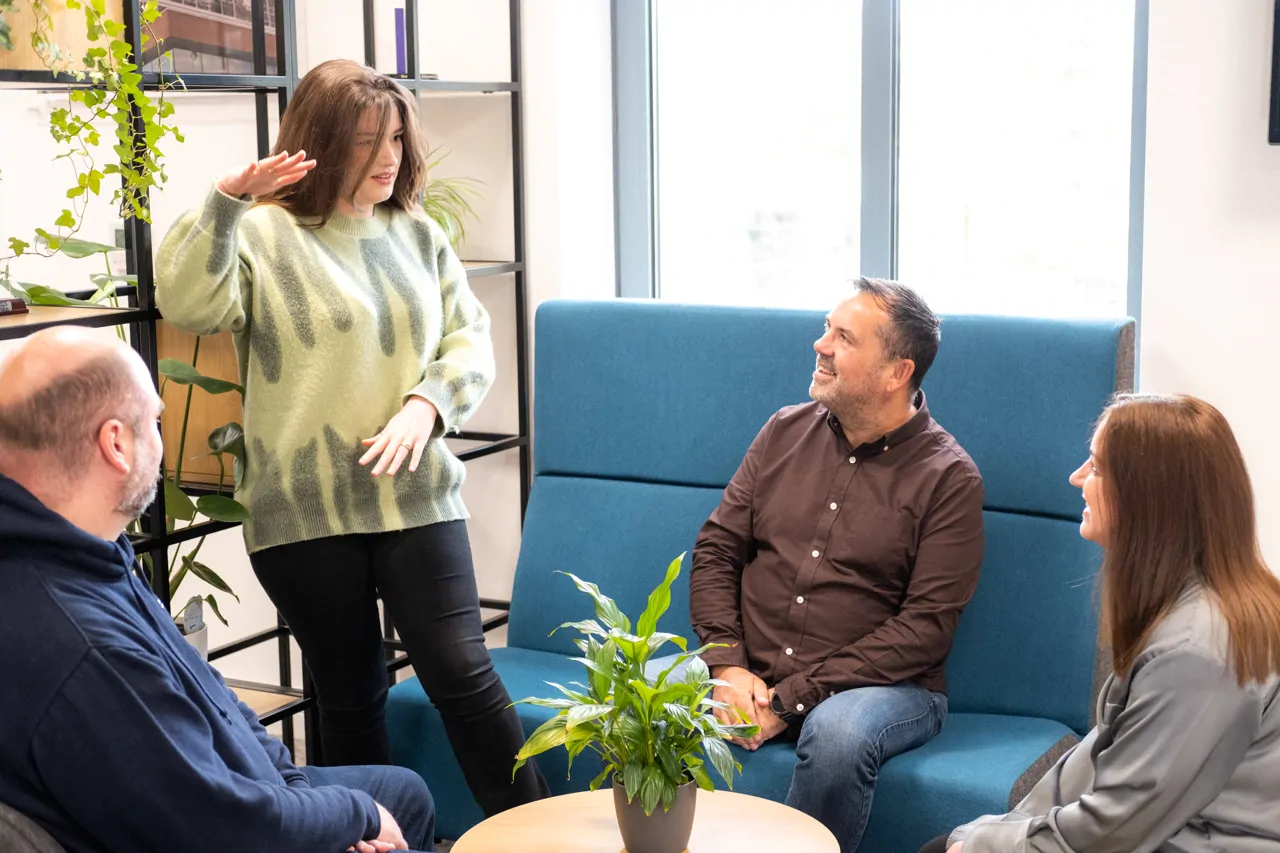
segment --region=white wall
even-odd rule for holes
[[[1247,458],[1257,496],[1263,549],[1273,567],[1280,568],[1280,456],[1273,448],[1280,405],[1274,393],[1274,366],[1280,358],[1280,288],[1280,148],[1267,145],[1273,0],[1235,0],[1209,3],[1202,0],[1159,0],[1151,3],[1150,21],[1141,364],[1141,386],[1144,391],[1193,393],[1218,406],[1231,422]]]

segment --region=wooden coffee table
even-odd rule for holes
[[[455,844],[451,853],[618,853],[624,850],[614,811],[612,792],[608,788],[593,792],[583,792],[543,799],[496,815],[469,830]],[[712,793],[698,791],[693,831],[687,853],[713,853],[717,851],[760,850],[799,851],[806,853],[838,853],[840,847],[832,834],[816,820],[788,806],[752,796],[722,791]]]

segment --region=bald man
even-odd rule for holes
[[[0,802],[33,819],[70,853],[133,853],[139,851],[310,853],[383,853],[395,849],[431,850],[435,809],[421,777],[400,767],[296,768],[285,750],[178,632],[168,612],[134,571],[135,555],[124,530],[154,499],[162,456],[158,421],[163,405],[140,358],[120,341],[74,327],[33,334],[0,363]],[[9,850],[4,825],[0,823],[0,850]]]

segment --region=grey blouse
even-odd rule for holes
[[[1228,658],[1225,623],[1212,596],[1193,587],[1158,626],[1126,678],[1109,677],[1099,698],[1097,727],[1053,767],[1011,814],[983,817],[953,832],[950,843],[964,842],[964,853],[1262,853],[1280,853],[1280,677],[1240,687]]]

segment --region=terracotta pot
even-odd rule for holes
[[[619,827],[627,853],[681,853],[686,850],[691,834],[695,812],[697,787],[693,782],[686,783],[678,789],[676,798],[669,811],[664,811],[660,801],[651,815],[646,815],[637,796],[628,804],[626,791],[623,785],[615,780],[613,784],[614,803]]]

